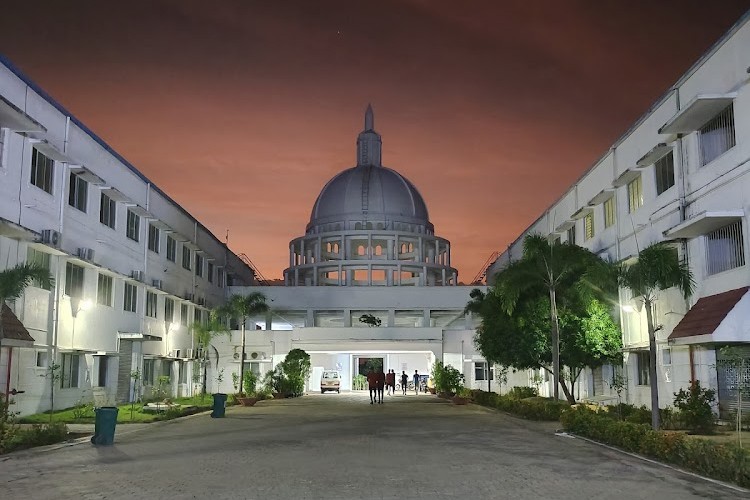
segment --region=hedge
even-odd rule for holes
[[[495,393],[476,390],[471,392],[475,403],[494,408],[531,420],[556,421],[560,419],[561,414],[571,406],[566,401],[557,401],[545,398],[534,397],[519,399],[510,395],[500,395]]]
[[[584,407],[578,407],[564,412],[560,419],[566,431],[629,451],[677,465],[691,471],[716,479],[733,482],[744,487],[750,487],[750,451],[733,444],[721,444],[709,440],[689,437],[684,433],[653,431],[649,425],[615,420]]]

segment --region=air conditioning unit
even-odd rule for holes
[[[233,355],[233,359],[235,360],[239,360],[241,356],[242,355],[238,352],[235,352]],[[244,359],[247,360],[248,358],[248,353],[245,353],[245,355]]]
[[[163,283],[161,279],[153,279],[152,282],[152,286],[156,288],[161,290],[163,287]]]
[[[79,247],[77,250],[77,257],[83,260],[88,261],[92,261],[94,256],[94,249],[90,248]]]
[[[183,357],[187,359],[194,359],[194,350],[192,349],[186,349],[185,351],[184,349]]]
[[[144,272],[139,270],[132,270],[131,273],[131,278],[137,281],[143,282],[144,278]]]
[[[181,352],[181,350],[179,349],[174,349],[169,352],[169,356],[167,357],[174,358],[180,358]]]
[[[55,248],[60,248],[61,242],[61,234],[57,231],[51,229],[47,229],[42,231],[41,236],[41,242],[45,244],[49,245]]]
[[[195,297],[193,293],[186,293],[185,295],[185,299],[189,301],[194,301],[194,297]]]
[[[250,358],[254,360],[265,359],[266,357],[266,353],[264,352],[251,352],[250,354]]]

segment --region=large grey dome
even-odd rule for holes
[[[346,170],[336,175],[324,186],[313,207],[310,220],[310,225],[351,220],[392,220],[429,225],[429,216],[425,202],[415,186],[406,178],[394,170],[380,166],[364,166],[360,165]]]

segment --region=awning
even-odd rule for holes
[[[572,227],[576,225],[574,220],[566,220],[559,225],[555,228],[555,232],[560,233],[562,233],[566,231]]]
[[[101,186],[101,192],[107,196],[111,199],[116,202],[125,202],[130,201],[128,197],[115,188],[110,186]]]
[[[34,240],[39,238],[39,234],[16,223],[1,217],[0,218],[0,236],[4,236],[9,238],[16,239]]]
[[[604,189],[592,198],[588,203],[589,206],[595,206],[601,204],[614,197],[615,193],[615,189]]]
[[[2,304],[2,310],[0,316],[0,321],[2,321],[3,331],[2,345],[16,347],[33,347],[35,341],[26,328],[16,316],[7,304]]]
[[[572,219],[577,220],[583,218],[587,215],[593,212],[592,208],[588,206],[586,206],[579,209],[575,212],[573,213],[571,217]]]
[[[32,139],[30,142],[34,148],[38,150],[46,156],[56,161],[71,163],[72,159],[53,145],[46,140]]]
[[[641,175],[641,172],[634,169],[628,169],[622,173],[618,178],[613,181],[612,185],[618,188],[626,185]]]
[[[652,165],[672,151],[672,146],[664,143],[660,143],[642,157],[635,164],[640,168],[646,167]]]
[[[684,134],[693,132],[699,129],[733,102],[737,96],[736,92],[726,94],[708,94],[698,95],[689,102],[659,129],[659,134]]]
[[[86,167],[82,165],[78,165],[74,166],[71,166],[70,171],[91,184],[96,185],[104,185],[105,183],[101,178]]]
[[[694,238],[725,226],[740,219],[744,216],[744,211],[740,210],[734,210],[730,211],[720,211],[702,212],[664,232],[664,236],[669,239]]]
[[[750,295],[748,291],[750,287],[744,287],[701,298],[691,308],[674,329],[668,338],[670,342],[681,344],[710,343],[750,343]]]
[[[118,338],[122,340],[145,341],[161,341],[162,339],[161,337],[143,333],[141,332],[118,332]]]
[[[18,132],[47,132],[46,128],[27,114],[6,99],[0,96],[0,128],[6,128]]]

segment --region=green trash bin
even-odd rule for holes
[[[211,416],[213,418],[223,418],[225,415],[225,404],[227,400],[227,394],[223,393],[213,393],[213,404]]]
[[[116,407],[101,407],[95,409],[95,432],[91,439],[91,442],[96,445],[112,445],[114,441],[115,430],[119,409]]]

